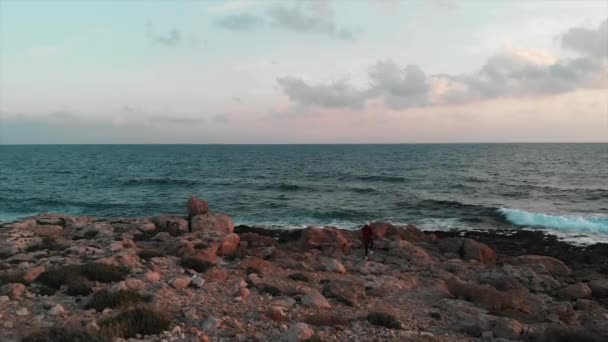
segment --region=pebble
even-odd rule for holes
[[[57,304],[49,310],[49,314],[55,316],[61,315],[65,313],[65,310],[62,305],[58,304]]]
[[[6,322],[3,324],[4,328],[6,328],[10,329],[14,327],[14,323],[9,321],[10,322]]]
[[[205,284],[205,280],[202,278],[198,276],[194,276],[196,277],[193,277],[190,283],[193,287],[200,288]]]
[[[17,310],[16,313],[19,316],[25,316],[29,314],[29,312],[27,308],[21,308]]]

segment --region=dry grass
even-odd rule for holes
[[[158,334],[168,329],[170,324],[170,318],[163,313],[145,306],[140,306],[127,309],[110,318],[101,321],[100,325],[103,335],[125,338],[131,338],[136,336],[137,334],[148,335]]]
[[[92,291],[90,281],[96,281],[105,283],[109,283],[124,280],[129,271],[122,267],[98,263],[88,263],[90,264],[64,266],[49,270],[43,273],[38,278],[36,281],[53,289],[58,290],[64,285],[68,286],[67,293],[72,296],[83,295],[89,295]]]

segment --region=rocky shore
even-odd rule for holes
[[[366,262],[358,233],[330,227],[312,227],[295,231],[268,230],[244,226],[235,227],[229,216],[211,213],[205,202],[192,197],[188,203],[188,217],[162,216],[140,219],[102,219],[47,214],[0,226],[0,341],[236,341],[608,341],[608,246],[604,244],[582,247],[570,245],[542,232],[518,231],[486,232],[423,232],[413,226],[400,227],[380,222],[372,223],[375,240],[374,253]]]

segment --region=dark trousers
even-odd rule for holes
[[[364,246],[365,250],[365,256],[369,255],[368,254],[368,250],[374,249],[373,248],[373,239],[367,239],[363,241]]]

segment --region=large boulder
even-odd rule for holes
[[[316,290],[312,290],[301,298],[302,305],[312,308],[322,309],[326,309],[331,307],[331,306],[327,299],[320,293]]]
[[[302,323],[296,323],[289,328],[281,337],[281,341],[288,342],[299,342],[306,341],[313,337],[314,331],[308,324]]]
[[[313,227],[309,227],[303,230],[299,242],[300,246],[307,249],[314,248],[332,248],[345,251],[352,245],[346,234],[341,230],[334,227],[327,227],[323,228]]]
[[[438,247],[444,253],[451,253],[459,255],[462,258],[466,260],[476,260],[485,263],[493,263],[496,259],[496,253],[488,246],[475,240],[467,238],[447,238],[439,240]]]
[[[525,265],[534,268],[537,272],[542,273],[548,273],[552,275],[564,276],[568,275],[572,272],[569,267],[559,260],[548,256],[532,255],[523,255],[511,259],[510,262],[516,265]]]
[[[202,232],[210,231],[221,232],[227,234],[234,233],[234,224],[232,220],[229,216],[222,214],[206,215],[208,214],[201,214],[193,217],[191,223],[191,227],[193,232],[198,231],[204,231]]]
[[[594,297],[608,297],[608,279],[602,278],[604,279],[599,279],[591,280],[588,284],[591,290]]]
[[[518,291],[499,291],[494,286],[488,285],[482,285],[463,282],[454,277],[447,280],[446,284],[449,291],[454,297],[464,299],[472,302],[491,310],[511,309],[519,309],[523,307],[524,301],[524,297],[522,293]]]
[[[430,264],[434,262],[432,257],[427,253],[425,249],[414,245],[408,241],[404,240],[393,241],[389,246],[388,255],[395,256],[403,258],[412,264],[417,265],[426,265]]]
[[[400,239],[407,240],[411,242],[416,242],[425,241],[427,238],[425,234],[416,227],[411,224],[404,228],[399,226],[396,226],[390,223],[384,222],[374,222],[370,224],[373,232],[373,237],[376,239]]]
[[[574,300],[591,297],[592,291],[588,286],[580,282],[575,284],[570,285],[562,289],[557,292],[557,296],[562,299],[569,300]]]
[[[158,216],[150,219],[155,226],[158,231],[165,232],[169,233],[172,236],[178,236],[188,232],[188,221],[182,218],[173,216]]]
[[[197,215],[205,215],[209,213],[209,209],[208,204],[204,201],[194,196],[191,196],[188,201],[187,204],[187,208],[189,217],[193,217]]]
[[[346,280],[335,280],[325,285],[323,289],[323,293],[326,297],[333,298],[350,306],[355,306],[358,301],[366,296],[365,289],[364,285],[358,282]]]

